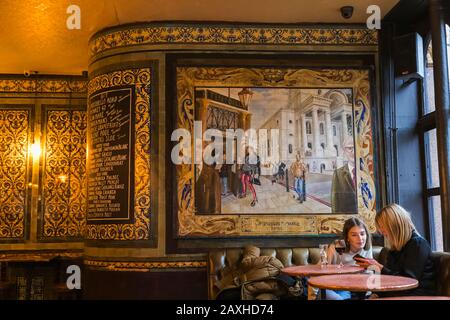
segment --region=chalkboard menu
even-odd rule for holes
[[[133,188],[134,183],[133,160],[133,134],[134,130],[133,93],[132,88],[121,88],[99,92],[90,96],[88,113],[89,117],[88,152],[88,202],[87,217],[88,223],[131,223],[133,216]]]

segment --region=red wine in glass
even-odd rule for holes
[[[335,242],[334,243],[336,252],[339,254],[339,258],[340,264],[339,262],[338,268],[340,268],[343,266],[342,259],[342,255],[345,251],[346,245],[344,240],[335,240]]]
[[[345,247],[337,247],[335,248],[338,254],[341,255],[344,253],[345,249]]]

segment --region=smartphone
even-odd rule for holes
[[[355,257],[356,258],[366,259],[366,258],[358,254],[357,254],[352,258],[356,261]]]

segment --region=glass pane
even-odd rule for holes
[[[429,198],[428,203],[430,215],[430,223],[431,233],[432,249],[436,251],[443,251],[443,239],[442,218],[441,209],[440,196],[433,196]]]
[[[450,85],[450,26],[448,25],[446,25],[446,35],[447,53],[447,67],[449,82],[449,87]]]
[[[424,114],[427,114],[431,112],[435,111],[434,85],[433,59],[432,52],[432,43],[431,40],[427,48],[425,68],[425,95],[424,110]]]
[[[430,188],[440,187],[439,178],[438,158],[437,147],[437,142],[436,129],[434,129],[429,131],[425,132],[425,151],[426,165],[427,187]]]

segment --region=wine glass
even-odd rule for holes
[[[344,240],[340,239],[341,240],[335,240],[334,243],[335,249],[336,251],[339,255],[339,261],[338,268],[342,268],[343,266],[342,259],[342,255],[345,251],[346,247],[346,244]]]

